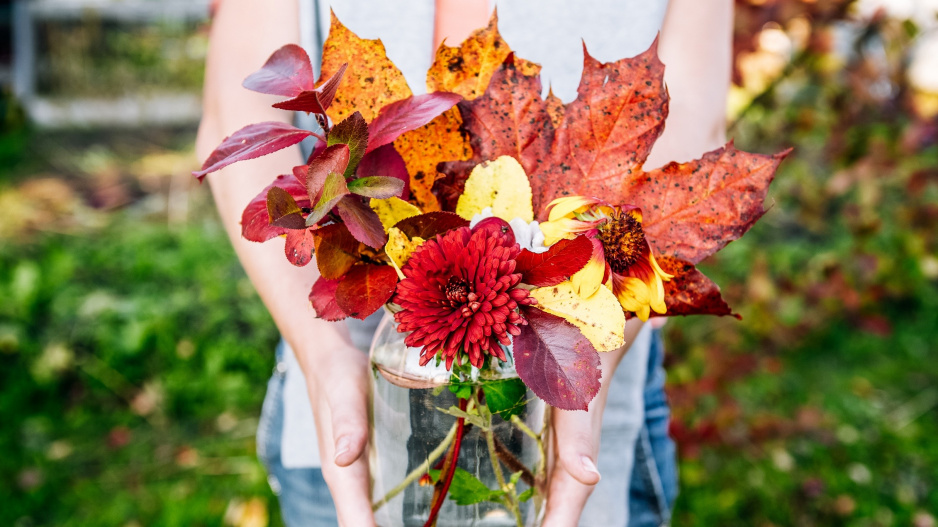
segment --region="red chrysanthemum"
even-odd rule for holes
[[[465,353],[473,366],[482,367],[486,354],[504,361],[506,357],[500,344],[510,345],[509,335],[519,335],[521,326],[527,323],[518,311],[517,306],[535,304],[527,290],[516,287],[522,275],[514,272],[520,247],[505,234],[486,229],[470,230],[467,226],[447,232],[426,242],[416,250],[402,269],[405,278],[398,284],[395,302],[403,309],[394,316],[399,323],[398,332],[411,332],[404,341],[410,347],[422,347],[420,364],[424,365],[440,353],[445,360],[447,369]]]

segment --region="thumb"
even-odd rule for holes
[[[368,437],[367,432],[369,428],[368,413],[368,397],[367,376],[356,375],[344,376],[333,376],[330,388],[326,393],[331,421],[332,436],[334,444],[334,460],[336,465],[340,467],[347,467],[360,458],[366,449]]]
[[[593,432],[593,425],[591,416],[588,412],[555,410],[555,428],[558,459],[564,471],[571,476],[581,484],[591,486],[597,484],[601,477],[596,465],[596,457],[598,449],[598,438]]]

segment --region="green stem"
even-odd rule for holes
[[[546,460],[546,450],[542,438],[540,434],[536,434],[516,415],[511,415],[511,422],[524,433],[536,441],[539,451],[539,458],[535,472],[539,474]]]
[[[429,471],[430,466],[443,454],[452,442],[455,437],[457,429],[457,423],[454,422],[446,437],[443,440],[428,456],[426,460],[409,473],[399,484],[392,489],[380,500],[374,503],[372,507],[373,512],[378,510],[414,482]]]
[[[489,456],[495,476],[499,484],[499,488],[506,492],[504,499],[505,504],[514,516],[518,527],[524,527],[517,500],[517,496],[514,488],[508,488],[501,469],[495,443],[493,415],[490,411],[486,411],[488,420],[485,435]],[[480,407],[482,406],[481,399],[482,392],[480,388],[478,395]]]

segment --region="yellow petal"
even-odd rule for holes
[[[624,333],[625,319],[624,314],[614,294],[607,288],[601,287],[591,296],[584,299],[576,293],[570,280],[554,286],[538,288],[531,291],[531,296],[538,301],[537,307],[549,313],[562,317],[579,328],[581,332],[593,345],[597,351],[612,351],[624,345]]]
[[[649,285],[637,278],[629,277],[621,277],[616,288],[620,290],[616,295],[620,304],[625,311],[633,312],[642,320],[646,322],[650,314],[650,305],[652,302],[652,293]]]
[[[415,237],[411,240],[399,228],[391,227],[388,231],[388,241],[385,247],[385,252],[391,260],[400,275],[400,269],[406,264],[414,250],[420,246],[425,240],[419,237]]]
[[[372,198],[370,201],[370,206],[377,214],[386,232],[398,222],[404,219],[422,214],[422,212],[419,208],[397,197],[392,197],[387,199],[378,199]]]
[[[582,269],[571,276],[571,282],[578,295],[584,298],[592,296],[602,285],[602,280],[605,274],[605,263],[591,258],[586,265]]]
[[[554,199],[548,206],[550,210],[548,219],[551,221],[564,217],[576,211],[580,208],[589,206],[598,202],[595,199],[582,196],[571,196]]]
[[[468,220],[487,207],[492,207],[493,215],[508,221],[518,217],[527,222],[533,221],[532,192],[527,176],[519,163],[511,156],[502,156],[490,162],[481,163],[474,168],[466,182],[464,192],[460,197],[455,211],[458,215]]]
[[[562,239],[573,239],[577,233],[581,231],[580,227],[583,222],[571,219],[561,218],[561,219],[540,223],[539,227],[545,236],[544,245],[549,247]]]

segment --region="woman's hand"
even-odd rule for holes
[[[339,524],[343,526],[374,526],[369,485],[369,470],[367,453],[369,424],[368,415],[368,397],[369,375],[368,355],[353,347],[329,351],[327,358],[315,351],[307,352],[305,372],[307,387],[315,418],[324,479],[328,485],[336,508]]]

